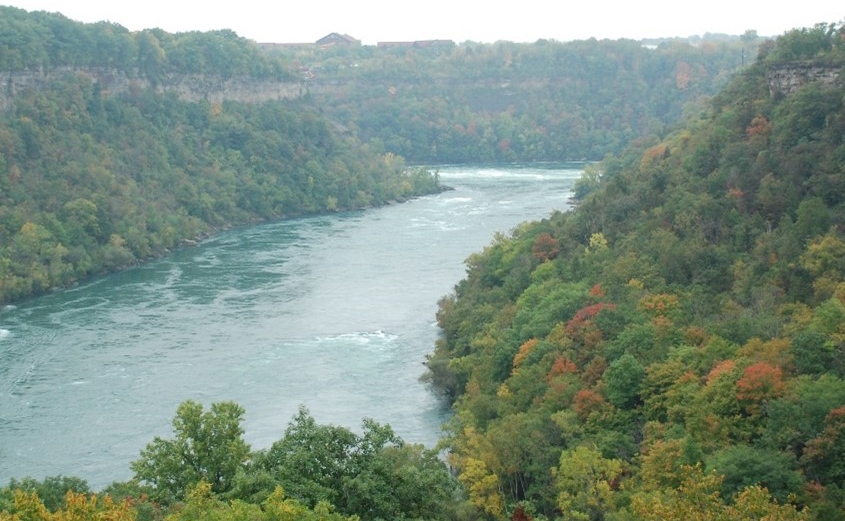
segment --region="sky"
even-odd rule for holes
[[[111,21],[134,31],[157,27],[169,32],[201,31],[231,29],[241,36],[259,42],[289,43],[312,42],[332,32],[349,34],[368,46],[383,41],[446,39],[459,43],[470,41],[489,43],[497,41],[532,42],[542,39],[565,41],[587,39],[682,37],[711,33],[740,34],[753,29],[761,36],[776,36],[795,28],[811,27],[818,23],[841,22],[845,16],[845,5],[836,0],[809,0],[774,2],[770,0],[580,0],[576,2],[564,0],[391,0],[202,0],[0,0],[0,4],[9,5],[31,11],[59,12],[71,19],[82,22]]]

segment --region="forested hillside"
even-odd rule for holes
[[[307,72],[309,93],[325,114],[358,132],[364,140],[381,143],[386,149],[414,162],[430,163],[595,160],[619,151],[631,140],[658,132],[677,122],[685,111],[695,111],[704,99],[724,87],[732,74],[751,62],[763,40],[752,31],[738,38],[706,38],[693,45],[682,39],[665,40],[654,48],[632,40],[593,40],[566,42],[543,40],[527,45],[512,42],[412,45],[378,48],[370,47],[284,48],[273,54],[299,65]]]
[[[0,7],[0,70],[8,75],[0,116],[0,303],[9,302],[148,259],[222,227],[259,220],[365,207],[438,190],[436,177],[422,170],[407,173],[404,161],[418,163],[595,159],[620,150],[629,140],[662,131],[723,85],[762,41],[753,32],[738,38],[706,40],[695,46],[672,39],[651,50],[634,41],[599,41],[437,45],[429,47],[287,47],[271,52],[229,31],[170,34],[158,29],[131,32],[114,23],[80,24],[57,14]],[[249,90],[277,86],[272,92],[219,92],[232,82]],[[279,91],[301,91],[306,95],[280,96]]]
[[[454,399],[455,414],[447,441],[451,461],[472,502],[486,518],[641,519],[845,519],[845,205],[845,104],[842,72],[845,58],[842,29],[832,25],[792,31],[761,50],[760,58],[717,96],[705,111],[662,139],[641,142],[589,170],[578,188],[583,197],[576,210],[524,225],[469,259],[467,277],[441,303],[437,319],[445,334],[428,362],[428,378]],[[795,81],[789,92],[770,91],[770,78],[780,70],[811,67],[824,79]]]
[[[401,157],[372,151],[349,133],[342,134],[309,103],[303,100],[273,101],[260,104],[191,102],[151,89],[136,88],[123,95],[111,94],[86,74],[73,74],[72,67],[119,69],[153,84],[166,73],[198,73],[217,77],[238,76],[291,78],[281,62],[263,56],[255,45],[229,32],[170,34],[155,30],[132,33],[111,24],[80,25],[57,14],[35,13],[0,7],[0,68],[6,71],[66,67],[72,71],[42,88],[29,88],[15,94],[12,107],[0,114],[0,304],[75,282],[92,274],[118,269],[162,253],[223,227],[267,219],[366,207],[438,190],[436,177],[424,171],[407,172]]]
[[[303,408],[271,448],[255,451],[243,440],[243,410],[231,401],[204,406],[188,400],[177,409],[171,437],[153,439],[131,466],[135,479],[92,494],[83,480],[71,477],[14,480],[0,490],[0,521],[83,519],[147,520],[284,519],[570,519],[600,521],[711,519],[845,520],[845,87],[845,32],[835,24],[795,30],[761,46],[756,62],[736,65],[736,51],[751,39],[694,48],[675,41],[650,51],[633,42],[539,42],[531,45],[457,46],[446,49],[314,49],[273,57],[229,32],[173,35],[154,30],[131,33],[111,24],[79,25],[58,15],[0,8],[0,57],[5,71],[61,67],[111,67],[154,83],[175,72],[291,79],[291,71],[321,74],[303,99],[258,104],[191,102],[147,88],[115,96],[85,75],[70,74],[49,87],[17,93],[12,108],[0,115],[0,302],[31,295],[103,270],[118,269],[230,224],[366,206],[439,189],[436,176],[424,170],[407,171],[398,152],[425,161],[563,159],[614,154],[589,168],[577,187],[578,208],[521,226],[468,259],[467,276],[440,303],[437,319],[443,334],[427,363],[425,378],[452,400],[455,413],[442,442],[451,469],[431,449],[407,444],[388,427],[365,419],[359,432],[317,423]]]

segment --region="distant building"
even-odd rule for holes
[[[316,41],[317,46],[346,45],[361,45],[361,41],[356,39],[353,37],[345,34],[335,33],[331,33]]]

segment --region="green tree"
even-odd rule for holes
[[[805,375],[794,380],[789,394],[768,404],[766,429],[763,438],[764,443],[779,450],[791,450],[796,458],[801,457],[808,442],[820,435],[824,428],[824,421],[829,412],[845,403],[845,382],[832,374],[824,374],[817,378],[811,378]]]
[[[646,371],[638,361],[631,354],[624,354],[618,359],[611,363],[604,373],[603,378],[606,385],[606,394],[609,402],[620,408],[630,408],[638,404],[640,400],[640,387],[646,376]]]
[[[845,489],[845,406],[831,410],[824,419],[824,428],[819,435],[808,442],[803,458],[807,465],[809,476],[818,479],[823,483],[831,483]]]
[[[189,400],[179,405],[173,423],[174,439],[164,439],[157,437],[141,451],[140,458],[130,463],[136,479],[154,487],[156,497],[161,501],[167,503],[183,499],[189,488],[202,481],[208,482],[215,493],[224,493],[231,489],[236,473],[244,467],[250,456],[250,448],[243,438],[243,430],[241,426],[244,410],[233,402],[221,402],[212,404],[209,411],[204,411],[202,404]]]
[[[291,421],[282,438],[274,443],[258,460],[259,466],[267,470],[288,493],[303,499],[310,507],[321,501],[326,501],[337,506],[342,496],[343,482],[357,448],[359,437],[348,428],[331,425],[320,425],[305,407],[300,407],[298,412]]]
[[[791,495],[799,493],[804,485],[804,481],[797,469],[797,461],[786,453],[739,444],[720,451],[707,459],[706,468],[723,477],[720,490],[722,497],[730,497],[748,487],[758,485],[767,489],[771,495],[781,503],[785,503]]]
[[[391,519],[438,520],[448,518],[457,488],[457,483],[448,472],[436,451],[426,449],[421,445],[404,444],[387,446],[379,450],[355,473],[345,478],[343,490],[346,497],[344,511],[357,515],[364,519]]]
[[[359,515],[364,519],[443,519],[450,506],[456,483],[435,451],[430,451],[419,445],[408,445],[387,426],[368,419],[363,420],[363,434],[359,435],[344,427],[318,424],[306,407],[301,407],[288,426],[283,437],[257,458],[256,470],[266,472],[290,495],[299,499],[307,506],[316,508],[321,502],[333,505],[339,512],[349,515]]]

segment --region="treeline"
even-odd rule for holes
[[[681,39],[665,41],[653,48],[632,40],[538,41],[530,45],[509,42],[388,48],[335,46],[328,48],[280,49],[276,53],[314,76],[307,82],[312,98],[328,116],[356,130],[363,139],[383,144],[385,149],[415,162],[435,163],[594,160],[620,151],[632,140],[659,132],[678,121],[685,112],[695,112],[705,98],[714,94],[745,64],[750,64],[764,40],[751,31],[742,37],[702,40],[693,45]]]
[[[437,177],[424,170],[408,170],[400,157],[372,150],[348,133],[341,133],[305,100],[256,104],[192,102],[138,88],[122,96],[110,95],[87,77],[70,74],[43,89],[30,89],[16,94],[12,108],[0,114],[0,304],[70,284],[90,275],[115,270],[158,255],[223,227],[268,219],[362,208],[439,190]],[[94,35],[112,28],[74,24],[57,15],[33,14],[15,26],[45,29],[52,20]],[[67,54],[47,53],[52,63],[74,63],[70,49]],[[218,69],[213,60],[192,53],[190,59],[204,63],[198,70]],[[168,67],[183,67],[185,62],[169,47]],[[0,20],[9,25],[19,11],[2,7]],[[159,42],[194,38],[160,33]],[[54,34],[41,43],[43,52],[56,43]],[[216,34],[196,37],[216,41]],[[214,58],[230,61],[226,52]],[[35,53],[24,45],[14,49]],[[132,33],[131,39],[143,38],[142,33]],[[84,55],[86,47],[82,44],[76,52]]]
[[[59,476],[38,481],[33,479],[13,480],[0,490],[0,521],[114,520],[119,521],[187,521],[231,519],[270,521],[440,520],[452,518],[460,509],[460,489],[436,451],[403,442],[389,427],[365,418],[360,435],[344,427],[320,424],[302,407],[290,422],[282,437],[266,450],[254,450],[243,440],[243,408],[232,402],[213,403],[207,411],[197,402],[185,401],[178,408],[173,421],[173,438],[155,438],[131,465],[135,477],[129,482],[114,482],[99,493],[92,492],[83,479]]]
[[[282,61],[264,54],[254,43],[228,30],[202,32],[168,33],[160,29],[149,29],[133,33],[118,24],[106,22],[84,24],[69,19],[61,14],[40,11],[30,12],[9,6],[0,6],[0,71],[14,71],[61,67],[79,67],[105,68],[121,71],[131,76],[140,74],[152,82],[158,81],[165,73],[218,75],[223,77],[244,76],[289,80],[297,76]]]
[[[575,210],[523,225],[468,259],[468,276],[439,304],[438,321],[444,333],[428,363],[427,378],[453,399],[455,414],[448,431],[449,459],[474,506],[488,519],[676,520],[681,519],[845,519],[845,161],[844,38],[840,26],[822,25],[786,33],[709,104],[707,110],[664,138],[640,142],[588,170],[578,187],[583,199]],[[791,94],[770,94],[766,72],[798,63],[825,66],[838,80],[809,82]]]

